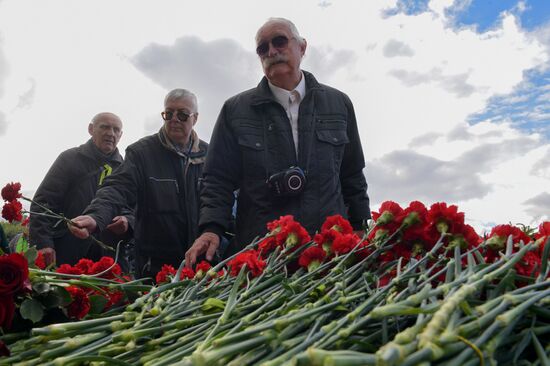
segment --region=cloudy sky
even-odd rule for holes
[[[109,110],[119,115],[125,124],[120,150],[141,137],[156,132],[162,123],[160,114],[165,93],[178,86],[195,91],[199,99],[198,135],[208,141],[220,107],[226,98],[256,85],[263,74],[255,52],[254,34],[269,16],[291,18],[308,42],[303,68],[314,73],[319,81],[345,91],[354,102],[367,166],[365,170],[374,211],[387,199],[406,205],[414,199],[429,204],[440,201],[457,204],[469,223],[481,231],[499,223],[520,223],[533,226],[550,217],[550,0],[328,0],[228,1],[48,0],[0,0],[0,149],[3,159],[0,184],[18,180],[31,196],[59,152],[87,141],[87,124],[95,113]]]

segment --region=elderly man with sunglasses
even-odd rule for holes
[[[239,94],[226,101],[219,115],[210,143],[210,149],[204,171],[199,228],[202,233],[186,254],[186,264],[191,267],[200,255],[206,252],[206,259],[212,258],[218,249],[222,233],[226,231],[231,221],[232,193],[238,189],[235,248],[231,248],[227,255],[266,233],[266,223],[287,214],[293,215],[311,233],[319,229],[326,216],[340,214],[349,219],[356,230],[361,230],[365,221],[371,217],[366,182],[363,172],[365,164],[353,106],[349,98],[342,92],[317,82],[312,74],[299,68],[308,44],[291,21],[281,18],[270,18],[256,33],[256,51],[260,59],[265,76],[257,87]]]
[[[78,237],[86,237],[95,230],[104,228],[121,205],[136,206],[136,221],[134,229],[137,274],[141,277],[154,277],[163,264],[170,264],[177,267],[184,258],[184,254],[198,235],[198,216],[199,210],[198,185],[207,151],[208,144],[199,139],[194,129],[198,116],[197,100],[195,94],[183,89],[175,89],[166,94],[162,116],[164,123],[158,133],[141,139],[127,148],[125,160],[119,169],[108,178],[82,216],[73,219],[74,225],[69,228]]]

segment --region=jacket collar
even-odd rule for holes
[[[258,85],[254,90],[254,95],[253,93],[251,103],[253,106],[267,103],[276,102],[276,100],[268,85],[268,79],[264,76]],[[306,92],[306,96],[310,91],[317,90],[324,90],[323,86],[320,84],[318,82],[312,74],[306,71],[302,70],[303,74],[305,76]]]
[[[106,162],[110,163],[111,162],[122,163],[123,159],[119,152],[117,147],[111,154],[106,154],[101,151],[96,147],[91,138],[85,143],[80,146],[81,150],[80,150],[82,154],[92,159]]]
[[[174,144],[170,140],[167,136],[165,129],[163,125],[160,129],[157,135],[162,146],[167,149],[175,153],[179,156],[184,158],[188,158],[190,164],[202,164],[205,160],[206,154],[206,150],[203,148],[201,148],[200,140],[195,130],[191,130],[191,135],[192,145],[190,150],[183,152],[175,148]]]

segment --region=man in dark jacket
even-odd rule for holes
[[[199,255],[206,253],[206,259],[212,258],[219,246],[220,236],[229,227],[234,190],[239,189],[236,220],[236,250],[250,243],[255,237],[266,233],[266,223],[287,214],[292,214],[311,234],[319,228],[327,216],[337,214],[348,217],[355,229],[360,230],[365,220],[371,218],[366,181],[363,172],[365,164],[353,106],[349,98],[340,91],[317,82],[313,75],[299,68],[307,45],[292,22],[281,18],[271,18],[261,27],[256,35],[257,53],[261,61],[265,76],[257,87],[239,94],[226,101],[219,115],[210,144],[210,151],[205,165],[199,227],[201,235],[186,254],[186,265],[193,265]]]
[[[30,215],[29,236],[30,243],[37,246],[50,261],[54,259],[57,264],[75,264],[79,259],[85,257],[96,261],[103,255],[113,255],[115,252],[109,252],[102,249],[90,239],[79,239],[71,235],[64,224],[55,225],[56,219],[41,215],[45,210],[38,205],[45,206],[57,213],[61,213],[68,217],[72,217],[81,213],[94,197],[97,190],[103,183],[105,178],[122,163],[123,159],[118,150],[117,145],[122,135],[122,123],[119,117],[112,113],[104,112],[94,116],[88,127],[91,138],[84,144],[61,153],[50,168],[36,192],[33,199],[36,203],[31,204],[31,212],[35,213]],[[129,222],[133,221],[132,211],[125,209],[106,226],[106,231],[97,236],[108,245],[113,245],[123,238],[128,229]]]
[[[184,258],[184,254],[198,235],[198,215],[199,211],[198,186],[208,146],[204,141],[200,140],[193,128],[198,116],[196,95],[184,89],[175,89],[168,93],[164,102],[164,110],[161,114],[164,120],[164,124],[158,133],[141,139],[127,148],[124,162],[118,170],[106,180],[102,188],[98,190],[96,197],[82,215],[72,220],[76,224],[70,230],[79,237],[86,237],[98,228],[103,229],[119,208],[125,205],[136,206],[136,222],[134,230],[138,276],[154,276],[160,269],[163,264],[179,265]]]

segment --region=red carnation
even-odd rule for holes
[[[332,243],[334,242],[335,238],[342,235],[339,231],[333,230],[326,230],[314,236],[314,242],[318,244],[325,252],[328,256],[333,254],[332,247]]]
[[[193,279],[195,276],[195,271],[193,271],[193,269],[186,267],[184,267],[181,272],[180,275],[180,280],[187,279]]]
[[[298,264],[302,267],[307,268],[310,272],[316,269],[324,260],[326,256],[325,251],[321,248],[317,246],[313,246],[304,250],[300,255]]]
[[[23,217],[21,212],[22,208],[22,204],[18,201],[14,200],[4,204],[2,211],[2,217],[11,223],[11,222],[16,221],[22,221]]]
[[[81,271],[82,274],[93,274],[92,269],[94,263],[92,260],[85,258],[81,258],[75,265],[74,267]]]
[[[275,249],[276,247],[285,248],[296,248],[310,241],[311,239],[308,233],[299,223],[295,221],[292,215],[288,215],[284,216],[281,216],[279,220],[275,220],[267,224],[267,227],[270,231],[270,236],[261,241],[258,247],[260,252],[264,255]]]
[[[361,239],[357,235],[353,234],[344,234],[346,235],[341,235],[337,237],[332,244],[332,251],[339,255],[345,254],[351,252],[355,248]]]
[[[204,260],[202,261],[196,265],[196,272],[197,272],[201,271],[206,272],[212,267],[210,263],[208,261],[204,261]]]
[[[260,253],[254,250],[250,250],[241,253],[227,263],[227,265],[230,269],[230,274],[233,276],[237,276],[240,271],[242,266],[246,264],[247,270],[251,273],[253,277],[257,277],[262,273],[264,268],[265,268],[266,264],[260,257]]]
[[[400,205],[395,202],[391,201],[386,201],[381,204],[381,206],[378,212],[372,211],[372,217],[374,221],[375,220],[377,225],[385,225],[393,221],[403,210]]]
[[[28,263],[25,257],[18,253],[13,253],[0,256],[0,295],[8,295],[15,294],[23,288],[28,280],[29,271],[28,268]]]
[[[418,201],[412,201],[407,208],[402,211],[398,216],[398,221],[402,222],[405,228],[409,228],[414,226],[418,227],[426,224],[427,222],[428,211],[424,204]]]
[[[212,267],[210,263],[208,261],[204,261],[205,260],[202,261],[196,265],[196,272],[195,276],[199,279],[203,278],[206,274],[211,268]]]
[[[266,255],[277,248],[278,244],[275,236],[269,236],[265,238],[258,244],[258,246],[259,252],[263,254],[264,255]]]
[[[528,277],[536,277],[539,275],[541,266],[541,258],[534,252],[527,252],[518,263],[514,267],[519,275],[522,275]]]
[[[21,188],[21,184],[19,182],[15,183],[11,182],[13,183],[9,183],[4,187],[2,188],[1,193],[2,198],[6,201],[9,202],[21,197],[23,195],[19,192]]]
[[[270,232],[274,232],[276,233],[280,231],[282,227],[286,226],[289,222],[293,222],[295,218],[291,215],[284,215],[286,216],[281,216],[278,220],[274,220],[268,223],[267,222],[267,227]]]
[[[15,304],[12,295],[6,295],[0,294],[0,328],[5,332],[11,328],[12,322],[14,316],[15,310]]]
[[[71,318],[81,319],[88,314],[91,306],[90,301],[87,294],[79,287],[75,286],[70,286],[65,289],[71,294],[72,302],[66,307],[68,316]]]
[[[334,215],[326,218],[326,219],[321,228],[321,232],[330,230],[334,230],[339,232],[343,234],[349,234],[353,232],[353,229],[351,225],[348,220],[344,219],[341,215]]]
[[[452,232],[454,224],[464,224],[464,213],[458,211],[458,207],[454,205],[447,206],[446,202],[433,203],[428,212],[428,219],[431,223],[434,228],[440,233],[445,233]]]
[[[44,270],[46,267],[45,259],[43,254],[41,251],[37,251],[37,256],[34,263],[36,267],[42,270]]]
[[[164,264],[161,268],[161,270],[157,273],[156,278],[156,283],[158,284],[170,282],[171,278],[176,274],[176,271],[174,267],[170,265]]]
[[[80,269],[72,266],[68,264],[63,264],[56,269],[56,273],[66,274],[77,275],[82,275],[83,273]]]
[[[456,225],[453,231],[451,239],[448,243],[452,246],[457,244],[463,251],[469,249],[476,247],[481,243],[481,239],[473,227],[467,224],[462,224],[460,225]]]
[[[105,306],[105,309],[108,309],[113,306],[120,303],[123,299],[124,297],[124,293],[123,291],[119,291],[113,290],[115,291],[107,291],[107,295],[106,296],[108,300],[108,301]]]
[[[122,271],[119,265],[114,263],[114,259],[110,257],[104,256],[98,262],[94,263],[90,270],[90,274],[94,274],[103,273],[100,277],[108,279],[113,279],[120,275],[121,275]]]
[[[535,240],[540,242],[540,255],[542,256],[543,251],[546,243],[550,237],[550,221],[542,222],[539,226],[539,231],[535,236]]]

